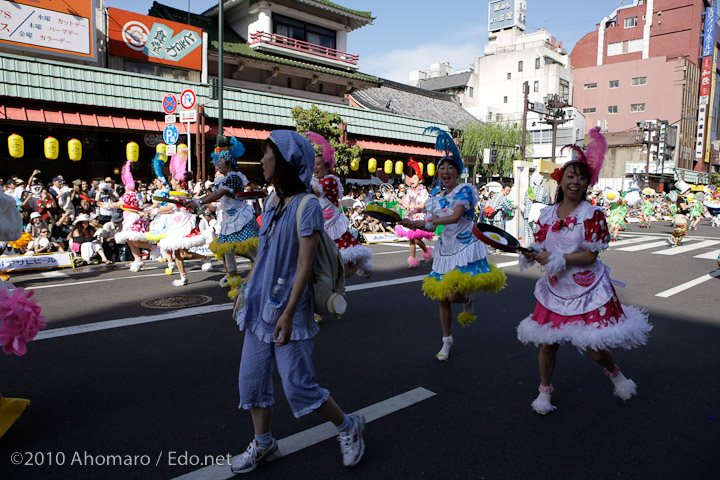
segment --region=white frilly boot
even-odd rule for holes
[[[544,415],[556,409],[556,407],[551,404],[551,395],[554,390],[552,383],[550,386],[546,387],[541,384],[538,389],[539,393],[537,397],[531,404],[531,406],[535,412],[539,414]]]
[[[633,396],[637,395],[637,387],[634,381],[625,377],[620,370],[618,365],[616,363],[614,372],[609,372],[606,368],[604,371],[605,375],[609,377],[613,383],[614,387],[614,394],[626,402],[628,400]]]

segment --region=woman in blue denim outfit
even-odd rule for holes
[[[297,208],[303,196],[311,191],[310,184],[314,166],[315,152],[310,142],[296,131],[273,131],[263,145],[262,169],[265,180],[274,185],[276,194],[266,200],[262,218],[256,262],[245,292],[244,308],[237,315],[238,326],[245,334],[239,376],[240,408],[250,410],[256,436],[244,453],[232,460],[232,473],[246,473],[265,463],[275,460],[279,455],[277,442],[273,439],[270,426],[274,401],[272,373],[276,364],[286,397],[296,418],[317,411],[337,426],[344,466],[355,466],[364,454],[363,432],[365,420],[361,415],[346,415],[325,389],[318,386],[311,358],[314,338],[320,328],[313,320],[313,303],[307,286],[319,237],[325,226],[319,202],[315,199],[309,200],[302,214],[299,241],[296,223]],[[270,302],[270,294],[280,278],[285,280],[284,289],[278,302]]]

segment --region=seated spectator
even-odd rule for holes
[[[100,244],[95,236],[95,231],[90,225],[90,216],[83,214],[77,217],[74,223],[74,227],[71,236],[71,248],[73,252],[80,255],[85,263],[91,263],[96,254],[107,264],[114,263],[106,257]]]
[[[51,231],[51,238],[62,245],[65,251],[69,250],[69,242],[73,227],[73,216],[70,210],[66,210],[52,226]]]
[[[47,228],[48,226],[46,222],[42,221],[42,217],[40,213],[36,212],[32,212],[30,215],[30,221],[25,228],[26,232],[30,233],[33,238],[40,238],[40,230],[43,228]]]
[[[122,230],[122,223],[123,217],[119,212],[112,215],[110,222],[106,222],[102,227],[99,237],[101,241],[103,250],[105,253],[106,257],[113,261],[117,261],[120,254],[120,246],[115,241],[115,235]]]
[[[362,205],[357,203],[353,205],[353,212],[351,216],[351,224],[352,228],[361,229],[364,218],[363,209]]]
[[[40,229],[40,237],[34,239],[28,247],[29,253],[38,254],[42,253],[61,252],[65,251],[62,245],[50,238],[50,233],[49,228],[46,226]]]

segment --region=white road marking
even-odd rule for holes
[[[672,288],[659,293],[654,295],[663,298],[667,298],[681,292],[703,283],[714,278],[720,278],[720,270],[717,270],[709,274],[704,275],[696,279],[682,284]]]
[[[353,413],[363,415],[368,423],[433,397],[437,394],[424,388],[420,387],[361,409]],[[331,438],[337,436],[337,430],[331,422],[327,422],[282,439],[278,441],[279,451],[282,456],[286,456]],[[217,464],[202,468],[175,478],[174,480],[224,480],[235,477],[228,465]]]
[[[373,252],[373,256],[378,255],[394,254],[401,253],[408,253],[408,250],[395,250],[397,251],[381,252]]]
[[[635,237],[633,238],[629,238],[617,241],[618,242],[611,242],[609,243],[609,247],[622,247],[626,245],[634,244],[647,241],[647,238],[639,237]]]
[[[694,242],[688,245],[684,245],[679,247],[672,248],[668,250],[664,250],[652,252],[653,254],[664,255],[675,255],[684,253],[701,248],[709,247],[715,245],[720,244],[720,241],[706,240],[708,241]]]
[[[47,278],[56,278],[54,277],[63,278],[69,278],[69,275],[61,271],[46,271],[48,272],[44,272],[40,273],[41,276]]]
[[[664,240],[663,241],[659,241],[647,243],[644,243],[640,245],[637,245],[621,248],[614,249],[617,251],[625,251],[634,252],[654,248],[661,247],[665,247],[670,248],[668,241]]]
[[[716,251],[711,251],[706,253],[694,256],[693,258],[704,259],[717,259],[720,255],[720,250],[714,250]]]
[[[88,284],[104,282],[110,282],[114,281],[131,279],[151,277],[160,276],[165,276],[165,273],[159,273],[157,274],[144,274],[128,276],[124,277],[103,279],[96,279],[84,281],[69,282],[65,283],[58,284],[44,285],[29,287],[28,288],[33,290],[42,289],[62,287],[70,287],[83,285]]]

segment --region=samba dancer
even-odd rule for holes
[[[434,231],[437,226],[444,225],[443,231],[436,245],[431,273],[423,280],[422,288],[425,295],[439,302],[439,315],[443,334],[441,350],[435,355],[438,360],[447,362],[454,340],[451,334],[452,313],[451,303],[463,304],[463,310],[457,318],[464,327],[476,319],[472,294],[477,291],[497,292],[505,286],[506,274],[487,260],[488,251],[486,246],[472,234],[474,209],[479,197],[474,185],[457,183],[464,166],[462,158],[452,137],[446,132],[434,127],[429,127],[424,131],[438,135],[435,148],[445,154],[437,161],[436,179],[445,191],[439,196],[430,197],[426,203],[427,212],[425,221],[403,220],[403,225],[409,228],[424,228],[428,231]]]
[[[412,221],[420,220],[424,220],[426,212],[425,208],[425,204],[429,197],[426,187],[421,183],[422,179],[421,167],[417,162],[410,158],[404,172],[405,176],[405,182],[408,188],[400,203],[403,208],[408,210],[406,218]],[[409,239],[410,256],[408,259],[409,268],[415,268],[420,265],[420,261],[416,257],[416,246],[420,247],[423,253],[423,257],[427,263],[432,257],[433,248],[425,245],[424,240],[432,240],[434,236],[434,232],[429,232],[423,229],[409,229],[405,228],[401,225],[397,225],[395,229],[396,235]]]
[[[605,368],[605,374],[612,380],[615,394],[625,401],[636,394],[636,384],[621,373],[609,348],[618,347],[629,349],[646,343],[651,328],[647,313],[633,306],[621,305],[611,282],[609,268],[598,259],[599,252],[608,248],[609,234],[603,210],[586,202],[587,189],[597,182],[607,146],[605,139],[598,126],[588,133],[593,139],[585,152],[575,145],[565,146],[576,150],[576,157],[554,172],[552,176],[559,184],[555,205],[542,209],[531,253],[520,254],[521,270],[536,262],[545,267],[545,275],[536,283],[535,294],[538,301],[532,314],[520,322],[516,335],[523,344],[532,343],[539,347],[538,363],[540,372],[539,396],[530,404],[536,413],[545,414],[556,409],[551,403],[551,395],[554,390],[551,380],[555,368],[557,351],[562,344],[569,343],[588,354],[590,358]]]
[[[220,287],[230,286],[229,298],[234,298],[239,291],[242,283],[237,270],[236,254],[243,256],[253,261],[256,254],[258,243],[259,228],[253,207],[243,200],[235,197],[237,193],[242,193],[249,180],[238,169],[238,160],[245,152],[244,145],[235,138],[230,138],[230,150],[218,150],[212,153],[212,158],[217,170],[223,177],[216,179],[216,189],[207,195],[194,201],[196,207],[218,201],[218,220],[220,228],[217,238],[211,242],[210,249],[215,255],[216,259],[223,260],[226,275],[220,280]]]
[[[313,176],[311,183],[312,190],[320,202],[323,213],[325,231],[336,244],[343,260],[346,278],[356,273],[361,276],[369,277],[372,272],[372,252],[368,247],[361,245],[357,239],[349,231],[350,223],[348,217],[340,212],[339,200],[343,195],[343,190],[339,178],[332,173],[336,162],[334,155],[335,150],[323,136],[313,132],[306,132],[306,136],[316,149]]]

